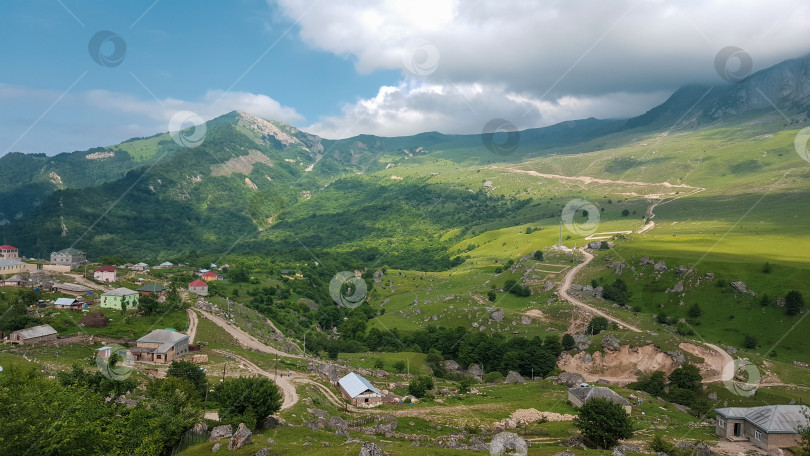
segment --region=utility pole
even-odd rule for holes
[[[407,364],[407,375],[410,375],[409,370],[409,358],[406,358]]]
[[[224,383],[226,370],[227,361],[226,361],[223,366],[222,382]]]
[[[305,356],[306,351],[305,353],[306,339],[306,333],[304,334],[303,343],[303,352]]]
[[[275,373],[275,377],[278,378],[277,368],[278,364],[278,356],[276,353]]]

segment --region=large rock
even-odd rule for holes
[[[358,456],[384,456],[385,452],[380,448],[378,444],[370,442],[364,442]]]
[[[509,371],[504,381],[504,383],[525,383],[524,379],[518,372],[514,371]]]
[[[479,365],[475,364],[470,364],[467,369],[467,373],[476,377],[480,379],[483,377],[483,370]]]
[[[673,292],[675,293],[679,293],[683,291],[684,287],[683,283],[684,282],[680,281],[673,286],[673,287],[666,290],[667,293]]]
[[[612,456],[626,456],[626,452],[634,452],[638,453],[641,452],[639,447],[632,445],[626,445],[622,444],[624,445],[619,445],[615,447],[612,453]]]
[[[458,372],[458,371],[460,367],[458,363],[456,361],[452,360],[444,360],[442,363],[447,371],[453,373]]]
[[[757,293],[751,290],[747,289],[747,287],[745,283],[741,281],[737,281],[739,282],[731,282],[731,286],[736,290],[742,293],[748,294],[754,296],[758,295],[757,294]]]
[[[577,456],[573,452],[567,449],[565,451],[556,453],[554,456]]]
[[[281,423],[279,419],[273,416],[268,416],[264,421],[262,427],[264,429],[273,429],[278,427],[282,424]]]
[[[212,428],[211,435],[208,442],[225,438],[229,438],[232,436],[233,430],[231,425],[223,425]]]
[[[254,454],[256,455],[254,456],[269,456],[270,452],[270,448],[264,447]]]
[[[558,378],[558,382],[570,388],[575,387],[581,384],[581,383],[585,383],[585,379],[583,375],[578,373],[568,372],[564,372],[559,374]]]
[[[245,423],[240,423],[236,431],[231,438],[228,445],[228,449],[231,450],[239,449],[250,442],[252,438],[252,432],[243,424]]]
[[[662,260],[660,261],[654,265],[654,270],[659,272],[663,272],[667,270],[668,269],[666,263]]]
[[[602,347],[607,350],[613,351],[617,351],[621,348],[619,340],[613,334],[609,334],[604,336],[601,343]]]
[[[639,265],[644,266],[642,265],[654,264],[655,262],[647,256],[643,256],[638,262]]]
[[[521,324],[525,325],[529,325],[532,323],[532,319],[530,317],[526,316],[522,316],[521,319]]]
[[[501,432],[494,437],[490,443],[490,453],[493,455],[511,454],[522,455],[526,455],[528,450],[528,442],[518,435],[511,432]]]
[[[216,452],[217,451],[221,448],[222,444],[220,443],[216,443],[212,448],[212,452]]]
[[[504,312],[500,310],[495,312],[494,312],[490,315],[490,319],[495,320],[493,321],[499,322],[503,320],[504,318]]]

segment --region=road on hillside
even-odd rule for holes
[[[262,369],[255,364],[244,357],[224,350],[213,350],[213,351],[223,355],[230,356],[238,360],[248,368],[253,373],[264,376],[269,379],[273,380],[279,387],[283,395],[283,402],[281,406],[281,410],[285,410],[294,406],[299,400],[296,390],[289,380],[290,377],[278,376],[272,374]]]
[[[593,260],[594,256],[586,250],[586,247],[583,247],[578,250],[585,256],[585,261],[574,267],[565,275],[564,279],[558,289],[557,293],[560,298],[578,307],[583,308],[590,312],[603,317],[623,327],[635,332],[642,332],[642,330],[587,304],[572,296],[568,293],[568,289],[570,288],[577,273]]]
[[[194,311],[199,312],[206,318],[222,328],[231,335],[242,345],[246,348],[258,350],[260,352],[276,354],[280,356],[303,359],[303,356],[284,352],[263,343],[237,326],[229,323],[222,318],[209,312],[199,309],[194,309]]]
[[[189,344],[193,344],[196,334],[198,322],[198,317],[196,313],[190,309],[187,309],[187,313],[189,318],[189,327],[187,331],[187,335],[189,336]]]

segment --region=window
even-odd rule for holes
[[[756,429],[755,432],[755,439],[757,440],[761,440],[761,431],[758,429]]]
[[[367,397],[366,399],[365,397],[364,402],[368,403],[369,399]]]
[[[722,418],[718,418],[718,426],[722,428],[725,428],[725,420]]]

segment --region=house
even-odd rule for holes
[[[801,440],[800,430],[810,425],[810,419],[808,419],[809,407],[802,405],[772,405],[756,407],[729,407],[715,409],[717,419],[716,426],[716,434],[729,440],[747,440],[761,449],[768,450],[796,446]]]
[[[9,334],[9,341],[13,344],[20,344],[27,345],[56,340],[57,338],[57,332],[49,325],[40,325],[29,328],[18,330]]]
[[[569,388],[568,399],[576,409],[577,408],[581,407],[587,402],[593,399],[600,398],[609,400],[622,406],[628,414],[631,412],[631,406],[628,400],[619,395],[612,390],[606,387],[584,386]]]
[[[110,283],[112,282],[116,282],[117,278],[117,270],[116,266],[100,266],[93,272],[93,276],[95,280],[102,282],[106,282]]]
[[[93,291],[92,289],[84,286],[72,283],[57,283],[52,285],[52,288],[54,291],[72,295],[77,296],[86,294]]]
[[[188,288],[188,292],[196,294],[199,296],[208,296],[208,284],[204,281],[200,280],[196,280],[189,283]]]
[[[21,275],[16,274],[12,276],[1,281],[0,282],[4,286],[13,286],[17,287],[25,285],[28,280]]]
[[[202,280],[206,281],[206,282],[210,281],[214,281],[219,279],[219,275],[213,271],[209,271],[204,273],[201,275]]]
[[[19,260],[19,254],[17,248],[10,245],[0,245],[0,260]]]
[[[174,264],[170,262],[166,261],[155,267],[155,269],[159,269],[170,268],[174,266]]]
[[[58,308],[65,309],[69,308],[74,304],[75,300],[76,299],[70,298],[59,298],[54,302],[54,306]]]
[[[127,308],[136,307],[138,304],[138,292],[122,287],[106,292],[101,295],[100,307],[104,308],[121,309],[123,303],[125,303]]]
[[[139,272],[147,272],[149,271],[149,267],[146,263],[140,262],[131,266],[131,270]]]
[[[352,372],[337,381],[341,394],[345,400],[349,400],[351,404],[357,407],[373,407],[382,404],[382,393],[376,388],[365,378],[353,372]]]
[[[157,296],[166,296],[166,288],[157,284],[153,283],[151,284],[147,284],[137,289],[137,292],[141,295],[148,295],[153,294]]]
[[[130,349],[135,361],[145,361],[163,364],[167,364],[176,358],[188,352],[189,348],[188,340],[190,336],[168,329],[156,329],[136,341],[136,347]]]
[[[27,265],[19,259],[18,249],[10,245],[0,245],[0,274],[18,274],[27,270]]]
[[[71,270],[75,269],[87,262],[85,253],[74,248],[68,248],[56,252],[52,252],[50,258],[50,264],[58,266],[69,266]]]

